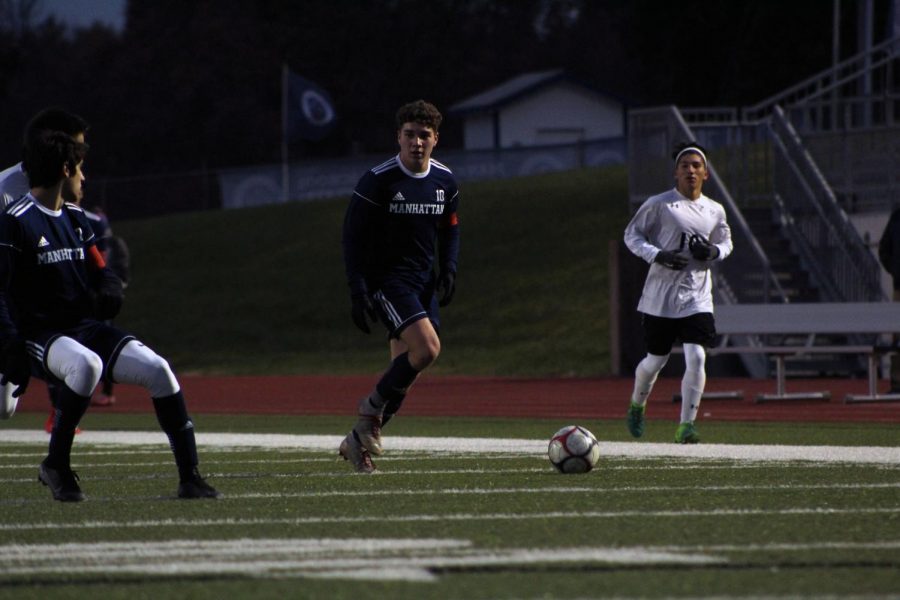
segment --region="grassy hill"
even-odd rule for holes
[[[340,231],[347,198],[324,201],[182,215],[146,220],[114,222],[114,230],[128,241],[132,254],[133,279],[119,323],[168,358],[178,372],[261,374],[366,373],[382,371],[387,359],[386,335],[380,329],[366,337],[351,322],[340,245]],[[625,167],[616,167],[551,174],[513,180],[464,184],[460,212],[462,240],[457,293],[453,303],[442,311],[444,349],[432,373],[542,376],[547,375],[598,375],[608,373],[607,240],[619,238],[627,220]]]

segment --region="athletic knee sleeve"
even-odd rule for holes
[[[100,380],[103,370],[103,363],[98,355],[72,338],[62,336],[54,340],[47,349],[45,359],[47,367],[51,374],[64,382],[65,386],[81,397],[90,397]]]
[[[167,361],[158,355],[151,349],[137,340],[131,340],[122,349],[115,361],[112,368],[112,379],[117,382],[138,385],[148,390],[152,398],[160,398],[170,396],[180,391],[178,382]]]

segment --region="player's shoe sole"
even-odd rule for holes
[[[79,502],[86,499],[80,488],[77,482],[78,478],[77,474],[71,469],[54,469],[41,462],[39,469],[38,480],[50,489],[54,499],[63,502]]]
[[[339,455],[345,460],[349,461],[356,472],[366,474],[372,474],[377,470],[372,460],[369,452],[360,442],[352,430],[341,443],[339,449]]]
[[[646,406],[641,406],[634,403],[630,403],[626,418],[627,427],[631,435],[636,438],[640,438],[644,434],[645,416],[645,412]]]
[[[693,423],[690,422],[686,423],[681,423],[677,429],[675,435],[675,442],[682,444],[696,444],[700,442],[700,438],[699,434],[696,430]]]

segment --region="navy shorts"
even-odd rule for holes
[[[387,280],[372,295],[373,302],[380,319],[388,329],[390,338],[399,339],[400,335],[407,326],[421,319],[428,318],[437,332],[439,332],[440,324],[438,309],[438,303],[435,293],[435,283],[432,279],[422,290],[412,286],[405,282],[396,280]]]
[[[32,361],[32,372],[35,376],[45,380],[57,379],[50,373],[46,363],[46,352],[55,340],[63,336],[71,338],[95,353],[101,358],[103,365],[102,380],[111,381],[111,368],[125,344],[136,338],[132,335],[104,322],[92,320],[85,320],[77,325],[66,329],[42,331],[28,335],[26,341]],[[34,354],[35,350],[40,355],[39,360]]]
[[[666,318],[642,313],[642,321],[644,329],[644,337],[648,352],[654,355],[663,356],[668,355],[676,342],[697,344],[706,347],[710,347],[714,344],[716,335],[715,323],[713,313],[699,313],[681,318]]]

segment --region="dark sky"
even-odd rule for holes
[[[58,20],[73,28],[90,26],[96,21],[120,31],[124,25],[124,17],[126,0],[41,0],[45,16],[53,16]]]

